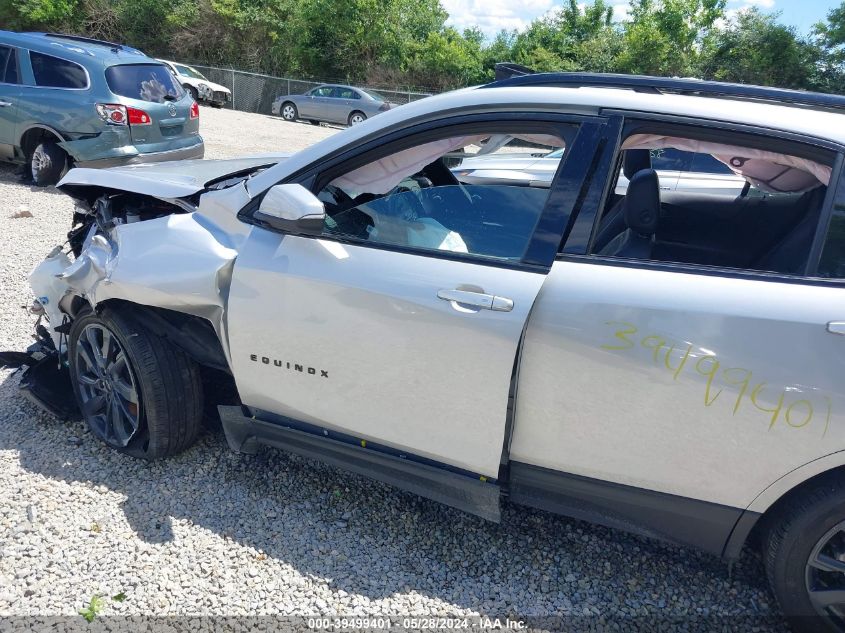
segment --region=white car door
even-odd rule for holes
[[[285,416],[326,435],[339,433],[366,444],[484,478],[497,478],[507,424],[509,390],[520,337],[595,151],[596,143],[582,142],[586,155],[574,149],[558,174],[557,189],[495,186],[461,187],[433,154],[423,160],[415,179],[403,177],[390,193],[339,209],[337,190],[319,183],[326,172],[317,173],[313,190],[331,202],[332,223],[322,237],[302,237],[254,228],[235,264],[228,306],[229,335],[235,377],[243,403],[258,417]],[[363,155],[400,165],[402,152],[392,148],[430,147],[431,129],[420,142],[409,132],[399,133],[398,140],[377,139],[358,151]],[[523,123],[512,125],[546,134],[576,135],[578,127],[562,122]],[[452,127],[436,131],[437,143],[463,135],[479,136],[477,124],[471,133]],[[596,136],[606,129],[603,120],[582,122],[579,134]],[[342,165],[333,169],[353,181],[352,172]],[[490,123],[491,129],[509,125],[507,120]],[[360,188],[377,189],[366,178]],[[433,184],[422,189],[412,183],[427,181]],[[362,160],[355,156],[347,164],[358,166]],[[442,154],[456,148],[447,141]]]

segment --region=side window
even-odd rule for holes
[[[322,88],[317,88],[311,91],[310,95],[316,97],[327,97],[331,96],[332,88],[330,87],[320,87]]]
[[[75,63],[59,58],[32,51],[30,51],[30,59],[37,86],[73,89],[85,89],[88,84],[87,74],[83,67]]]
[[[711,154],[696,153],[692,155],[691,166],[687,169],[692,172],[727,175],[733,176],[734,173],[729,166],[713,157]]]
[[[391,245],[428,251],[448,251],[517,262],[524,256],[548,197],[550,183],[560,163],[567,136],[575,134],[575,127],[553,128],[543,126],[534,131],[452,133],[450,137],[426,141],[379,158],[342,174],[332,176],[317,195],[326,204],[327,216],[325,233],[373,244]]]
[[[845,187],[840,185],[839,190],[840,194],[834,205],[818,268],[818,275],[826,278],[845,279],[845,202],[841,195]]]
[[[12,48],[4,46],[0,46],[0,82],[10,84],[18,84],[19,80],[17,58],[16,50]]]
[[[332,95],[333,97],[345,99],[357,99],[361,97],[356,92],[349,88],[335,88]]]
[[[759,149],[760,138],[751,147],[743,144],[744,136],[727,133],[720,142],[656,134],[634,134],[623,142],[623,151],[638,153],[627,157],[626,163],[638,165],[627,186],[608,202],[594,231],[593,254],[607,257],[710,266],[798,275],[804,274],[831,174],[830,164],[800,156],[813,154],[796,144],[792,153]],[[687,161],[675,191],[660,187],[664,176],[655,172],[673,155]],[[830,247],[828,269],[835,268],[845,246],[834,241]],[[831,239],[839,232],[845,234],[845,225],[831,227]],[[725,175],[714,180],[709,174]]]
[[[663,171],[684,171],[689,169],[690,161],[692,156],[689,152],[685,152],[670,148],[662,148],[650,150],[652,167],[656,170]]]

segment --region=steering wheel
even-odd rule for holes
[[[427,216],[427,212],[416,194],[416,192],[407,186],[400,184],[385,195],[384,199],[387,203],[387,210],[389,215],[395,218],[402,218],[412,222],[417,220],[418,218]]]

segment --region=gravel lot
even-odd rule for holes
[[[577,621],[599,625],[604,615],[612,629],[652,628],[656,618],[684,617],[682,626],[734,627],[738,630],[783,630],[758,557],[749,551],[733,569],[703,554],[536,511],[506,506],[499,526],[382,485],[270,449],[262,449],[256,457],[231,454],[220,432],[209,430],[187,454],[150,465],[120,455],[96,443],[82,423],[64,423],[36,409],[17,393],[17,379],[6,369],[0,373],[0,615],[75,615],[95,593],[107,597],[101,614],[190,615],[379,615],[484,614],[494,616],[594,615]],[[25,349],[33,321],[21,307],[31,301],[25,276],[53,245],[64,241],[72,206],[62,194],[20,184],[12,167],[2,166],[0,180],[0,349]],[[276,118],[202,108],[202,128],[209,158],[298,149],[337,131],[331,128],[285,123]],[[35,217],[10,219],[24,205]],[[108,597],[125,593],[123,602]]]

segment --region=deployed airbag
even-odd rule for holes
[[[670,148],[697,153],[710,154],[760,190],[773,193],[802,192],[813,189],[821,184],[828,186],[831,176],[831,167],[807,159],[785,154],[739,146],[677,137],[651,134],[635,134],[626,139],[622,146],[622,150],[637,149],[663,149]]]

